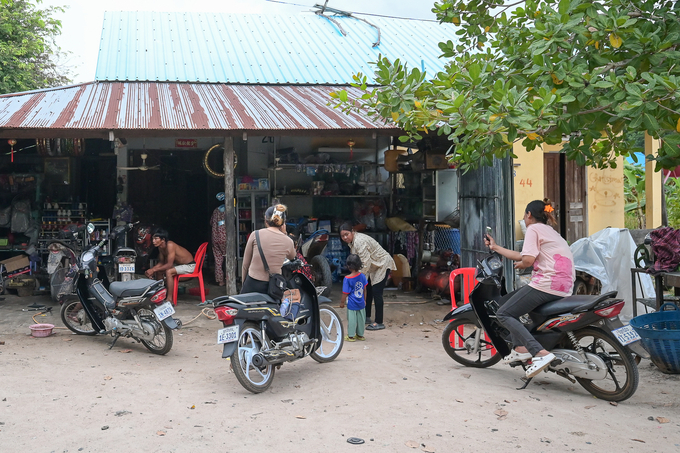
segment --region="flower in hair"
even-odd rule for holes
[[[555,210],[554,209],[550,204],[546,204],[544,210],[544,211],[548,213],[551,213]]]

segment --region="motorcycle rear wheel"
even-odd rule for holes
[[[618,342],[614,337],[601,329],[589,327],[573,332],[582,348],[586,351],[601,356],[608,368],[607,379],[595,381],[577,377],[576,379],[583,388],[593,395],[600,399],[619,402],[630,398],[636,391],[639,380],[639,373],[633,357],[629,350]],[[572,343],[567,346],[573,348]],[[625,378],[620,382],[622,377]]]
[[[484,331],[478,324],[467,320],[459,319],[453,319],[445,329],[442,336],[442,343],[445,350],[450,357],[457,362],[468,367],[485,368],[496,364],[501,360],[501,356],[491,343],[485,336],[479,340],[479,348],[474,347],[477,337],[483,335]]]
[[[317,255],[311,259],[310,263],[314,277],[314,285],[318,287],[323,286],[327,288],[320,295],[327,297],[330,295],[332,287],[332,273],[327,259],[321,255]]]
[[[335,360],[342,350],[344,343],[344,329],[338,313],[334,308],[326,304],[319,306],[319,311],[321,338],[319,347],[309,355],[316,361],[320,363],[326,363]]]
[[[60,312],[60,314],[62,321],[67,328],[78,335],[85,335],[92,336],[97,333],[88,315],[79,300],[70,300],[63,303]]]
[[[247,390],[256,394],[266,391],[271,385],[273,381],[275,372],[275,367],[271,365],[263,367],[255,367],[252,363],[252,357],[262,350],[269,349],[267,337],[263,338],[260,330],[257,324],[251,322],[247,322],[242,325],[236,349],[230,358],[235,375],[241,385]]]
[[[164,323],[159,321],[151,310],[147,309],[140,309],[139,312],[140,319],[144,322],[152,324],[156,333],[154,337],[151,341],[140,339],[143,345],[152,353],[160,355],[165,355],[170,351],[173,345],[173,331]]]

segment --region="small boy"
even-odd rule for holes
[[[353,342],[357,340],[365,341],[364,332],[366,316],[365,309],[365,289],[368,282],[367,277],[363,274],[359,272],[363,265],[359,256],[355,254],[351,254],[347,257],[346,266],[352,273],[344,278],[340,308],[344,308],[347,301],[347,314],[348,320],[346,341]]]

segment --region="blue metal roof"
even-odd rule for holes
[[[342,16],[324,16],[308,13],[293,16],[197,13],[129,12],[106,12],[104,19],[95,81],[154,81],[253,84],[324,84],[345,85],[352,82],[352,75],[360,71],[372,79],[374,69],[370,64],[382,55],[393,61],[398,58],[412,68],[417,67],[431,75],[443,69],[447,60],[440,59],[439,41],[455,40],[455,26],[424,21],[372,17],[368,19],[376,28],[359,19]]]

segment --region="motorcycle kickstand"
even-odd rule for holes
[[[517,388],[517,390],[521,390],[526,389],[529,384],[532,380],[534,378],[530,378],[522,377],[524,378],[520,378],[525,382],[523,386],[519,388]]]
[[[113,340],[109,348],[110,351],[114,346],[117,341],[120,337],[122,335],[116,335]]]
[[[524,381],[524,385],[521,387],[516,389],[518,390],[522,390],[526,389],[530,382],[532,381],[533,377],[529,378],[528,378],[525,376],[520,379]],[[523,364],[521,365],[524,371],[526,372],[527,367]]]

